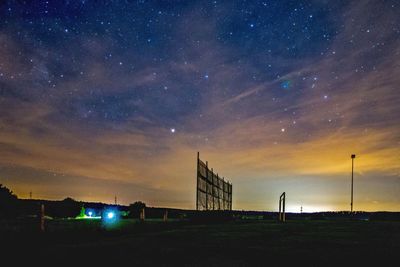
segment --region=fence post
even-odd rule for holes
[[[45,208],[44,204],[41,204],[40,217],[40,228],[41,232],[45,232]]]
[[[166,209],[164,213],[163,220],[165,222],[167,222],[168,218],[168,210]]]
[[[145,221],[145,208],[143,207],[140,213],[140,219],[141,221]]]

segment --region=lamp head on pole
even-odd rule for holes
[[[357,156],[354,154],[352,154],[351,157],[353,159]]]

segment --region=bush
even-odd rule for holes
[[[9,189],[1,184],[0,185],[0,217],[16,216],[17,214],[18,199],[16,195]]]

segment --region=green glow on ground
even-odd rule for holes
[[[86,215],[85,211],[86,211],[84,207],[82,206],[81,210],[79,215],[75,217],[76,220],[89,219],[101,219],[101,216],[90,216]]]
[[[83,217],[78,216],[74,218],[77,220],[87,219],[92,220],[90,219],[96,220],[97,218],[97,220],[101,219],[101,216],[88,216],[84,215]]]

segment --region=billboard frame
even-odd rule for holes
[[[198,151],[197,156],[197,166],[196,189],[196,210],[232,210],[232,184],[227,181],[222,177],[221,179],[218,174],[215,174],[213,169],[208,167],[208,162],[204,162],[200,160],[200,156]]]

